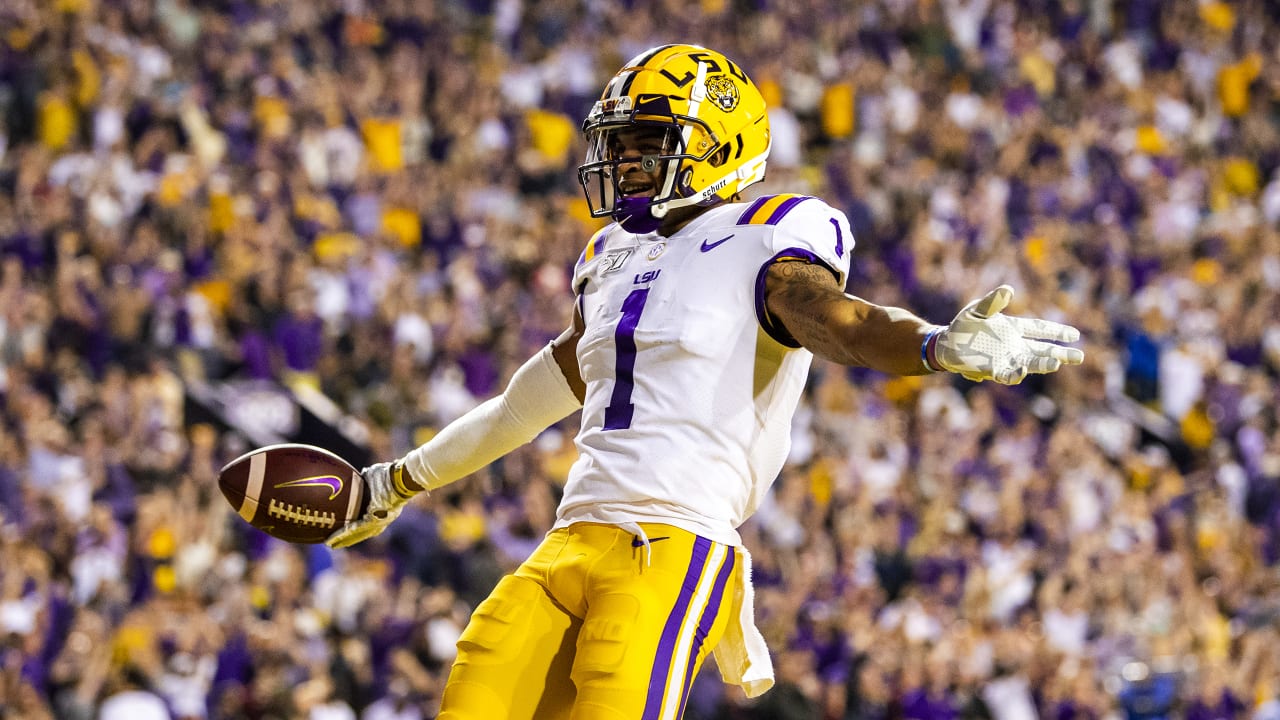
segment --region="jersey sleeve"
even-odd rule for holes
[[[762,326],[769,335],[786,347],[800,347],[799,343],[780,325],[769,316],[764,307],[764,275],[772,264],[783,259],[795,259],[820,265],[831,271],[842,289],[847,281],[854,240],[846,215],[820,199],[806,195],[783,194],[763,197],[750,204],[740,217],[737,224],[770,225],[775,229],[771,236],[771,256],[760,268],[756,290],[757,315]]]
[[[793,257],[821,264],[829,268],[838,278],[842,286],[847,278],[854,241],[846,215],[818,198],[804,195],[782,194],[761,198],[750,205],[740,219],[739,224],[759,224],[775,226],[772,236],[774,258]]]

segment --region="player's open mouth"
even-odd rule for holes
[[[623,196],[628,197],[652,196],[654,188],[649,184],[633,183],[625,182],[620,185],[620,190]]]

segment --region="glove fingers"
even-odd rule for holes
[[[331,535],[325,540],[325,544],[331,548],[338,549],[348,547],[357,543],[365,539],[366,535],[360,532],[361,527],[359,522],[346,525],[342,530],[337,531]]]
[[[1030,361],[1027,365],[1027,370],[1028,374],[1042,374],[1051,373],[1057,371],[1063,364],[1061,360],[1055,357],[1043,356],[1037,356]]]
[[[993,378],[997,383],[1008,385],[1015,385],[1020,383],[1027,375],[1029,371],[1029,367],[1018,366],[1014,366],[1005,369],[995,374]]]
[[[1017,330],[1024,338],[1068,343],[1077,341],[1080,337],[1079,330],[1072,326],[1043,319],[1006,316]]]
[[[977,318],[983,319],[991,317],[1007,307],[1013,296],[1013,289],[1007,285],[1001,285],[990,292],[982,298],[970,304],[967,309],[969,314]]]
[[[384,518],[376,519],[362,519],[348,523],[340,530],[333,533],[325,540],[325,544],[334,549],[349,547],[379,534],[389,525],[390,521]]]
[[[1033,361],[1046,358],[1050,358],[1058,362],[1059,365],[1043,372],[1052,372],[1062,365],[1075,365],[1083,363],[1084,355],[1082,349],[1038,341],[1028,341],[1027,344],[1034,356]]]

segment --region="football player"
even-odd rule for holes
[[[936,326],[903,309],[881,306],[844,292],[854,240],[845,216],[818,198],[794,194],[769,195],[744,203],[741,192],[764,177],[771,136],[763,96],[741,68],[719,52],[691,45],[666,45],[637,55],[611,79],[583,125],[589,152],[578,173],[595,215],[615,220],[589,239],[571,280],[576,299],[571,327],[518,370],[502,394],[479,405],[402,458],[363,469],[372,498],[367,515],[330,536],[330,546],[350,546],[384,530],[411,496],[446,485],[485,466],[581,408],[577,461],[571,469],[555,524],[536,551],[477,608],[462,636],[443,698],[441,719],[602,718],[659,720],[681,717],[693,677],[711,651],[725,680],[757,696],[774,682],[768,651],[753,621],[750,559],[736,529],[754,512],[787,458],[791,423],[813,356],[903,376],[950,371],[973,380],[1011,384],[1082,361],[1077,329],[1054,322],[1003,315],[1013,291],[1004,285],[966,306],[949,325]]]

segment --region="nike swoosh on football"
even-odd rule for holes
[[[310,487],[312,486],[329,488],[331,492],[329,499],[333,499],[341,492],[343,485],[341,478],[334,476],[316,476],[312,477],[301,478],[278,484],[274,486],[275,488],[298,487]]]
[[[643,547],[645,544],[644,540],[637,538],[633,538],[632,543],[632,547],[635,548]],[[648,541],[650,545],[659,541],[669,539],[670,536],[660,536],[662,537],[650,538]]]
[[[734,237],[734,233],[710,244],[706,239],[701,243],[701,252],[705,253],[710,251],[725,242]]]

